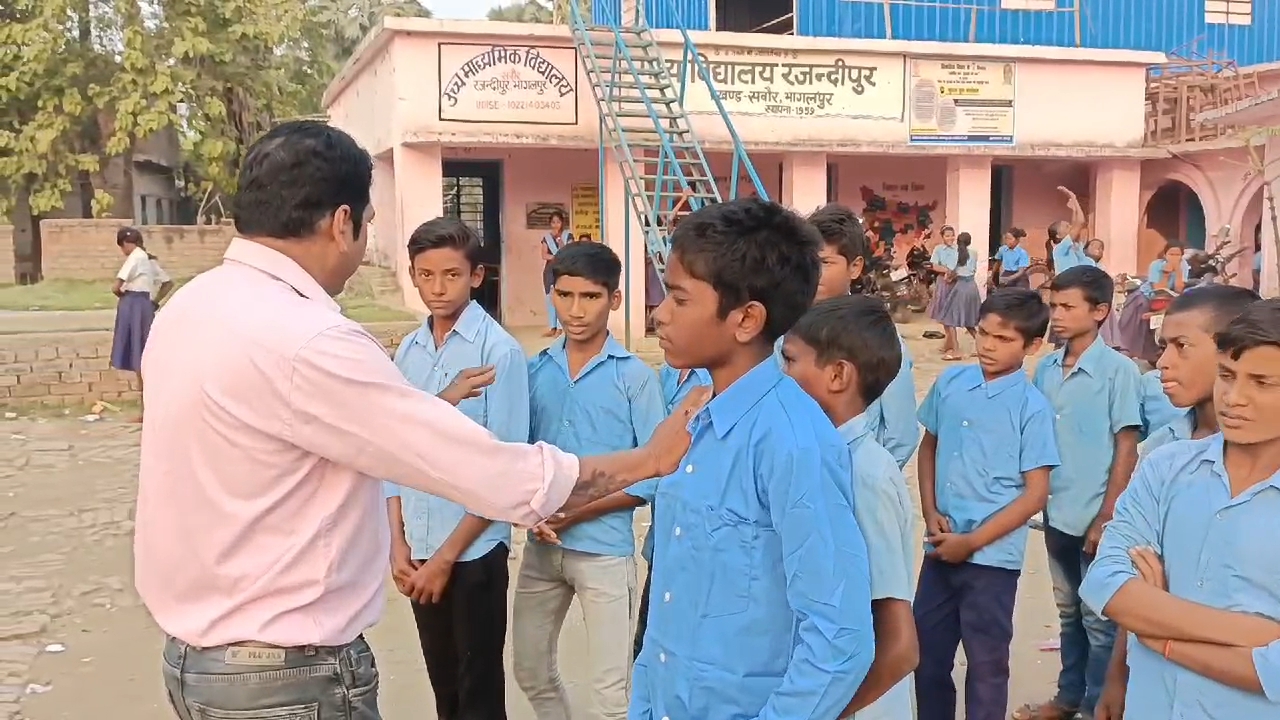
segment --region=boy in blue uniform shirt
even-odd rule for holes
[[[914,594],[915,550],[914,511],[903,476],[894,459],[872,436],[866,410],[890,383],[901,365],[897,329],[880,299],[859,295],[838,297],[816,304],[785,336],[783,351],[786,372],[821,406],[846,441],[851,452],[854,513],[864,533],[870,559],[872,610],[875,633],[874,661],[865,681],[840,716],[863,720],[913,720],[913,696],[909,677],[918,662],[918,647],[911,603]]]
[[[1140,440],[1146,440],[1149,436],[1185,414],[1187,409],[1174,406],[1165,392],[1160,370],[1156,368],[1141,375],[1139,388],[1141,421]]]
[[[692,444],[679,469],[658,482],[652,596],[643,648],[635,666],[629,719],[681,718],[786,720],[838,717],[866,676],[874,651],[867,550],[851,506],[849,450],[821,409],[770,357],[772,344],[807,310],[818,284],[820,236],[805,220],[777,204],[751,197],[707,206],[686,217],[674,231],[666,278],[668,296],[653,314],[660,343],[671,367],[707,369],[716,395],[691,421]]]
[[[392,571],[398,588],[409,597],[439,717],[499,720],[506,717],[503,659],[507,612],[509,526],[467,513],[462,505],[412,489],[388,485],[388,511],[392,529]],[[528,374],[522,346],[469,297],[483,279],[479,234],[455,218],[438,218],[422,225],[409,237],[408,252],[413,282],[430,313],[423,325],[403,339],[394,359],[408,381],[421,390],[441,395],[504,442],[525,442],[529,434]],[[463,398],[450,383],[478,369],[493,379],[478,397]]]
[[[1218,368],[1218,354],[1214,336],[1260,297],[1247,288],[1225,285],[1210,285],[1176,297],[1166,310],[1161,339],[1163,346],[1155,371],[1162,380],[1162,395],[1171,408],[1182,408],[1175,417],[1157,429],[1138,446],[1140,460],[1159,448],[1180,440],[1204,438],[1219,432],[1213,394]],[[1122,629],[1117,636],[1107,677],[1098,705],[1094,709],[1094,720],[1122,720],[1128,671],[1125,635]]]
[[[665,363],[658,372],[667,413],[671,413],[690,391],[697,387],[711,386],[711,379],[707,371],[699,368],[678,370]],[[651,504],[650,508],[651,518],[649,531],[645,533],[641,554],[648,565],[648,569],[643,587],[634,642],[634,656],[638,658],[642,646],[648,612],[652,575],[653,539],[652,515],[656,510]],[[642,485],[639,491],[632,489],[628,491],[632,494],[643,493],[646,488]]]
[[[1033,382],[1049,400],[1055,411],[1055,431],[1062,462],[1051,474],[1051,495],[1046,509],[1044,537],[1060,624],[1060,671],[1055,698],[1041,705],[1023,707],[1015,717],[1070,717],[1082,709],[1094,708],[1100,696],[1114,643],[1115,627],[1082,604],[1078,595],[1080,582],[1096,551],[1104,525],[1110,520],[1115,502],[1133,474],[1142,419],[1139,396],[1140,375],[1134,362],[1109,346],[1100,336],[1100,328],[1109,313],[1115,283],[1106,272],[1093,266],[1077,266],[1055,276],[1050,286],[1051,328],[1065,345],[1040,361]]]
[[[1013,634],[1013,612],[1028,530],[1026,522],[1044,508],[1048,494],[1050,469],[1059,465],[1051,406],[1023,372],[1023,361],[1038,351],[1048,325],[1048,309],[1036,292],[1018,287],[995,291],[982,303],[977,331],[978,364],[947,369],[935,383],[918,411],[925,430],[918,462],[920,495],[927,542],[914,603],[914,613],[920,644],[920,660],[915,679],[918,720],[956,720],[956,692],[952,675],[957,647],[963,643],[968,661],[965,698],[967,720],[1004,720],[1008,705],[1009,649]]]
[[[644,502],[635,495],[619,492],[569,513],[558,513],[532,530],[519,570],[513,608],[513,664],[515,677],[540,720],[566,720],[570,716],[567,695],[558,673],[556,655],[560,632],[571,602],[576,595],[582,607],[589,640],[592,693],[600,718],[625,717],[632,659],[632,633],[636,620],[636,576],[633,510]],[[666,415],[658,379],[651,368],[616,342],[607,329],[609,313],[620,306],[621,261],[608,246],[596,243],[572,243],[558,252],[552,263],[552,300],[565,335],[530,361],[531,440],[545,442],[584,457],[621,451],[642,446]]]
[[[1255,301],[1216,336],[1219,367],[1214,389],[1214,407],[1221,432],[1201,439],[1177,441],[1154,450],[1144,460],[1118,503],[1080,593],[1085,601],[1128,631],[1128,684],[1123,717],[1228,720],[1280,717],[1280,561],[1273,550],[1276,518],[1280,516],[1280,300]]]

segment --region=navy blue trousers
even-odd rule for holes
[[[1009,658],[1019,571],[967,563],[955,565],[926,558],[921,569],[914,605],[914,613],[919,641],[920,659],[915,678],[918,720],[956,720],[957,693],[952,674],[958,648],[963,645],[967,661],[965,685],[965,717],[969,720],[1005,720],[1008,714]]]

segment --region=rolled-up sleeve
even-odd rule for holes
[[[1266,698],[1273,703],[1280,704],[1280,641],[1276,641],[1264,647],[1254,649],[1252,655],[1256,672]]]
[[[1133,548],[1147,546],[1159,550],[1159,532],[1160,510],[1157,489],[1160,470],[1148,459],[1141,463],[1129,485],[1117,501],[1113,518],[1106,526],[1095,558],[1090,566],[1079,590],[1080,598],[1098,614],[1106,617],[1105,608],[1122,586],[1138,576],[1128,552]]]
[[[453,500],[479,516],[531,526],[557,511],[566,501],[579,476],[579,459],[550,445],[503,442],[447,402],[410,386],[374,338],[358,326],[345,324],[322,331],[303,346],[291,360],[291,374],[288,391],[290,440],[305,450],[364,474]]]

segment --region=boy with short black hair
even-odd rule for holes
[[[865,537],[870,559],[872,611],[876,639],[874,660],[865,681],[840,716],[860,720],[913,720],[913,697],[909,678],[918,661],[919,654],[911,603],[914,593],[914,512],[905,481],[895,459],[872,436],[866,409],[880,397],[898,372],[901,362],[897,329],[881,300],[856,294],[818,302],[785,336],[783,351],[785,370],[819,405],[836,426],[851,451],[854,512]]]
[[[511,541],[510,526],[470,514],[459,504],[423,492],[387,484],[388,513],[392,529],[392,570],[396,586],[410,598],[423,655],[440,717],[500,720],[506,717],[503,657],[507,623],[508,551]],[[409,382],[425,392],[438,394],[505,442],[525,442],[529,435],[529,387],[525,356],[519,343],[470,297],[483,280],[484,269],[479,260],[480,238],[475,231],[456,218],[441,217],[418,226],[408,241],[411,279],[430,314],[422,326],[404,338],[394,360]],[[463,397],[452,384],[459,377],[478,372],[492,374],[492,382],[476,397]]]
[[[1203,438],[1172,442],[1146,455],[1119,503],[1080,592],[1086,602],[1129,632],[1128,679],[1124,718],[1185,718],[1216,720],[1276,717],[1280,712],[1280,575],[1273,547],[1275,521],[1280,509],[1280,316],[1280,299],[1254,301],[1216,335],[1217,366],[1213,406],[1220,432]]]
[[[978,364],[949,368],[939,377],[919,409],[920,420],[925,430],[919,457],[919,488],[927,542],[914,603],[914,613],[920,645],[920,661],[915,675],[918,720],[956,720],[956,691],[952,675],[957,648],[963,643],[968,661],[965,698],[967,720],[1004,720],[1008,707],[1009,659],[1017,587],[1024,559],[1028,520],[1044,508],[1049,492],[1049,470],[1059,464],[1050,404],[1026,377],[1022,363],[1039,350],[1048,324],[1048,310],[1036,291],[1009,287],[995,291],[981,304],[977,334]]]
[[[568,513],[557,513],[531,531],[518,574],[513,610],[513,663],[516,679],[540,720],[568,719],[568,699],[557,668],[557,643],[567,611],[575,595],[581,604],[590,641],[589,660],[594,672],[591,690],[601,718],[625,718],[632,659],[632,633],[636,620],[636,575],[633,512],[652,491],[630,488]],[[614,339],[607,329],[609,314],[620,306],[621,260],[608,246],[597,243],[572,243],[559,250],[551,264],[552,298],[564,335],[530,361],[531,437],[584,457],[641,447],[666,415],[658,380],[653,370]]]
[[[635,665],[630,720],[670,718],[837,718],[871,667],[874,645],[867,550],[852,508],[849,450],[819,406],[770,357],[772,345],[806,312],[818,285],[820,237],[800,216],[777,204],[751,197],[707,206],[686,217],[674,231],[666,278],[668,294],[654,315],[660,343],[672,368],[706,368],[716,395],[691,421],[692,444],[680,470],[658,482],[652,603],[644,645]]]
[[[1057,274],[1050,283],[1051,328],[1064,345],[1039,362],[1033,383],[1049,400],[1055,411],[1055,433],[1063,461],[1051,474],[1051,493],[1045,514],[1044,536],[1061,629],[1060,671],[1056,695],[1050,702],[1021,708],[1014,718],[1071,718],[1082,709],[1094,708],[1100,696],[1115,639],[1115,626],[1081,603],[1078,592],[1084,574],[1092,560],[1103,530],[1136,465],[1138,440],[1142,423],[1140,400],[1140,375],[1134,362],[1106,344],[1099,331],[1111,310],[1115,282],[1103,269],[1081,264]]]

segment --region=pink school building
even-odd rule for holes
[[[1248,231],[1249,248],[1239,262],[1244,281],[1252,264],[1252,231],[1262,218],[1262,179],[1248,175],[1242,143],[1217,142],[1179,149],[1145,144],[1147,67],[1166,60],[1159,52],[820,38],[720,32],[690,33],[715,77],[718,91],[770,197],[804,212],[835,199],[863,213],[880,237],[887,239],[923,226],[949,224],[972,234],[981,261],[1005,228],[1024,227],[1032,255],[1043,255],[1046,226],[1068,215],[1057,185],[1067,186],[1083,198],[1092,236],[1107,240],[1106,266],[1112,271],[1144,271],[1165,238],[1200,238],[1225,223]],[[617,313],[615,332],[634,344],[643,334],[644,245],[637,225],[627,232],[626,191],[619,163],[600,152],[601,120],[590,82],[579,63],[568,28],[561,26],[391,18],[365,42],[324,96],[332,122],[353,134],[376,158],[371,261],[398,270],[411,306],[419,305],[408,284],[404,243],[420,222],[450,211],[476,226],[485,238],[490,279],[481,291],[481,301],[509,327],[545,324],[539,246],[551,208],[563,208],[576,235],[586,233],[615,247],[626,263],[624,311]],[[730,138],[705,88],[693,85],[684,103],[719,184],[728,184]],[[655,30],[665,58],[678,56],[679,32]],[[957,95],[980,101],[955,104]],[[1274,260],[1267,280],[1275,287]]]

